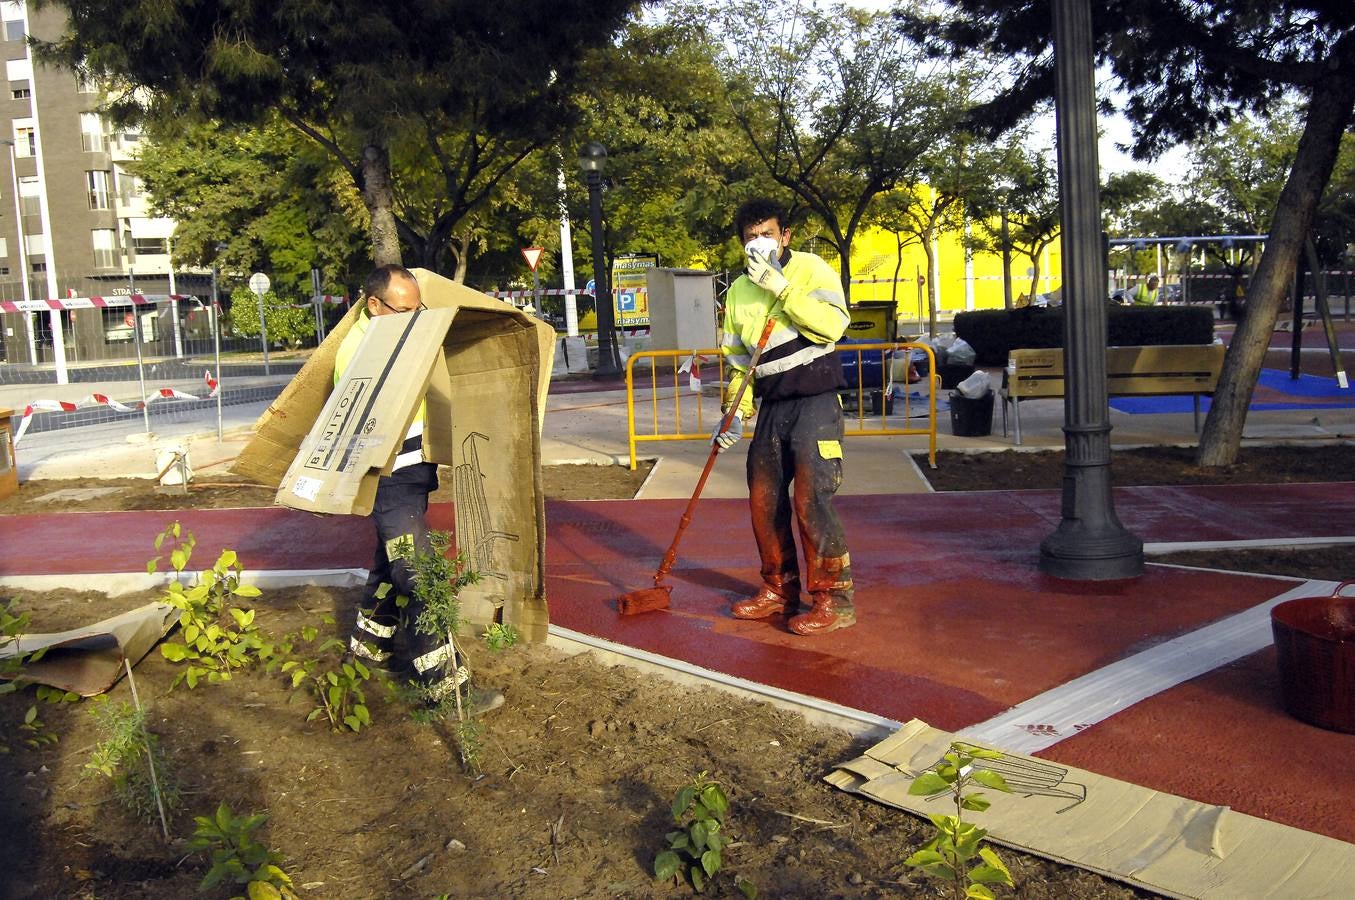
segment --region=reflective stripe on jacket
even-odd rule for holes
[[[835,350],[835,341],[841,338],[851,320],[838,275],[822,259],[811,253],[790,252],[782,271],[789,283],[774,317],[775,324],[753,376],[753,390],[744,394],[739,413],[746,419],[753,414],[753,395],[765,401],[814,396],[846,386]],[[768,317],[778,298],[743,275],[732,284],[726,296],[721,349],[731,373],[723,404],[727,410],[747,374],[754,349]]]

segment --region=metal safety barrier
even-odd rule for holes
[[[850,388],[840,392],[848,417],[845,436],[927,435],[929,465],[935,469],[937,443],[936,394],[940,384],[932,349],[926,344],[906,342],[840,344],[837,351],[842,356],[855,355],[855,366],[844,362],[844,377],[854,370],[855,378],[847,377]],[[643,442],[709,440],[720,415],[720,389],[708,397],[703,390],[707,380],[701,369],[713,369],[716,388],[724,384],[723,354],[717,349],[644,350],[631,355],[626,365],[626,397],[630,469],[637,469],[637,445]],[[915,398],[906,390],[901,398],[892,397],[894,362],[901,360],[905,388],[914,369],[909,362],[914,349],[926,353],[926,397]],[[647,362],[649,398],[644,402],[650,409],[650,423],[646,433],[637,431],[637,363]],[[925,427],[911,427],[906,424],[916,417],[925,419]],[[878,387],[874,377],[878,357]],[[646,373],[640,372],[641,390]],[[916,406],[922,405],[922,411],[914,414]],[[684,405],[684,387],[689,402]]]

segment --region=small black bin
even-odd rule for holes
[[[953,391],[949,395],[952,434],[958,436],[988,436],[991,432],[994,404],[994,393],[990,390],[981,398],[971,399]]]

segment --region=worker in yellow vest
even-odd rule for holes
[[[1133,295],[1133,301],[1135,306],[1146,306],[1157,305],[1159,298],[1159,278],[1154,275],[1149,277],[1146,283],[1140,283]]]

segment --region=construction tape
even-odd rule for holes
[[[205,398],[167,387],[156,390],[145,402],[137,401],[131,405],[126,404],[98,392],[78,401],[34,400],[26,405],[13,439],[14,447],[18,446],[28,427],[35,412],[73,412],[83,408],[106,406],[118,412],[130,413],[140,411],[158,400],[195,400],[210,399],[216,395],[219,384],[207,370],[204,381],[210,391]]]

